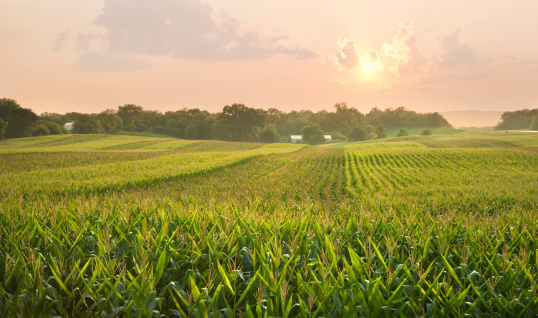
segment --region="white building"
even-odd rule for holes
[[[293,143],[301,143],[302,141],[302,135],[290,135],[290,142]],[[331,135],[324,135],[326,143],[327,142],[331,142],[332,140],[332,139]]]
[[[301,143],[302,141],[302,135],[291,135],[290,138],[290,142],[293,143]]]
[[[68,130],[69,131],[71,131],[73,127],[73,122],[68,122],[64,124],[64,128]]]

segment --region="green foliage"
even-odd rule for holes
[[[302,136],[302,140],[303,142],[304,143],[312,145],[316,145],[321,144],[325,142],[325,138],[322,130],[316,125],[314,125],[304,126],[301,132]]]
[[[306,147],[299,145],[185,141],[176,139],[101,135],[58,135],[9,140],[0,142],[0,261],[0,316],[125,317],[135,316],[234,317],[489,317],[536,316],[538,205],[536,198],[537,155],[538,142],[534,134],[504,134],[490,135],[490,139],[511,142],[513,149],[432,149],[415,142],[366,142],[334,147]]]
[[[145,110],[140,106],[132,104],[126,104],[118,107],[117,115],[122,121],[123,126],[126,130],[130,130],[139,131],[143,129],[142,124],[142,117]]]
[[[73,126],[73,133],[78,134],[100,134],[104,133],[101,123],[97,115],[89,115],[83,114],[85,115],[80,116]]]
[[[10,113],[6,120],[8,124],[6,131],[6,138],[13,138],[28,137],[32,136],[35,124],[37,123],[38,117],[32,110],[24,108],[14,108]]]
[[[40,124],[36,126],[33,133],[33,136],[46,136],[51,134],[49,129],[46,124]]]
[[[220,140],[239,141],[254,141],[257,139],[256,135],[256,131],[264,125],[266,120],[266,115],[265,111],[248,107],[242,104],[233,104],[224,107],[222,112],[218,114],[215,129],[215,138]]]
[[[334,131],[330,133],[331,136],[333,141],[345,141],[346,139],[346,137],[339,131]]]
[[[402,129],[400,129],[399,134],[398,132],[397,137],[406,136],[407,136],[410,134],[406,131],[408,130]]]
[[[7,127],[7,122],[5,122],[0,116],[0,140],[2,140],[4,138],[6,129]]]
[[[516,111],[512,111],[504,112],[501,116],[501,120],[495,128],[497,130],[517,130],[528,129],[534,117],[538,115],[538,108],[530,110],[526,109]]]
[[[199,139],[200,133],[199,135],[199,131],[197,127],[194,123],[190,123],[185,129],[184,132],[184,138],[190,140]]]
[[[164,128],[164,134],[172,136],[179,138],[183,137],[183,128],[181,123],[177,120],[173,119],[170,119],[166,121]]]
[[[386,138],[386,131],[384,126],[382,125],[378,126],[377,126],[375,131],[376,137],[377,139],[381,139]]]
[[[538,131],[538,114],[537,114],[533,116],[531,123],[529,127],[530,130]]]
[[[13,99],[1,98],[0,101],[0,118],[1,118],[5,121],[7,121],[7,119],[12,112],[16,109],[21,108],[21,106],[14,100]]]
[[[267,143],[274,143],[279,141],[280,137],[278,134],[276,127],[274,124],[266,126],[264,129],[261,130],[259,135],[260,141],[260,142]]]
[[[429,129],[424,129],[421,133],[422,136],[428,136],[432,135],[432,131]]]
[[[55,122],[48,121],[44,123],[49,131],[50,135],[68,134],[68,130],[62,125]]]
[[[361,141],[369,139],[365,129],[363,127],[359,126],[356,127],[355,126],[349,135],[348,138],[350,141]]]
[[[109,134],[113,134],[117,133],[123,129],[123,122],[121,118],[117,115],[113,113],[109,112],[103,112],[96,116],[97,117],[104,133]]]

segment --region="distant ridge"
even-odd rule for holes
[[[500,120],[503,111],[484,111],[468,110],[466,111],[453,111],[439,112],[446,120],[456,128],[467,127],[479,127],[496,126]]]

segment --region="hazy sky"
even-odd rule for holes
[[[538,107],[538,18],[538,0],[507,1],[477,0],[428,1],[288,0],[103,0],[0,0],[0,96],[15,99],[24,107],[31,108],[36,112],[97,112],[128,103],[162,111],[196,107],[218,112],[225,105],[237,102],[258,108],[329,110],[336,102],[344,101],[364,112],[375,106],[382,108],[404,106],[417,111],[474,110],[510,110]]]

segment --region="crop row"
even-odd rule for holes
[[[0,316],[29,316],[35,313],[45,316],[127,316],[256,317],[269,316],[292,317],[328,317],[509,316],[531,317],[537,313],[538,250],[536,212],[525,216],[515,213],[494,217],[470,216],[456,213],[428,216],[421,211],[379,215],[342,210],[329,216],[313,209],[275,223],[272,217],[261,217],[254,212],[240,211],[234,208],[186,210],[172,204],[169,210],[157,209],[142,210],[135,204],[119,209],[114,202],[106,202],[100,207],[30,210],[7,206],[0,216]]]

